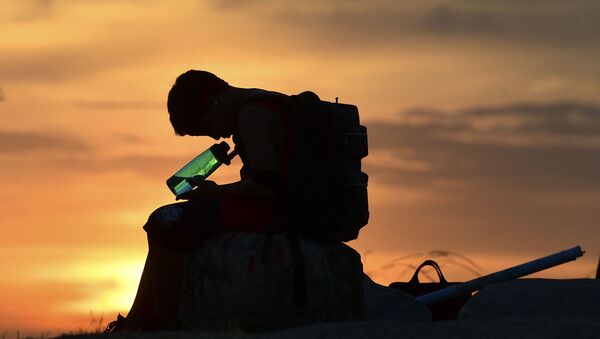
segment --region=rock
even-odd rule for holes
[[[411,296],[396,289],[377,284],[364,274],[364,301],[367,308],[367,319],[370,320],[386,321],[390,320],[401,321],[431,321],[431,314],[428,308]]]
[[[187,255],[185,267],[183,291],[178,319],[183,329],[226,330],[239,329],[250,332],[271,330],[321,321],[345,321],[361,318],[364,314],[362,278],[362,264],[358,253],[343,243],[322,243],[302,237],[299,240],[305,264],[307,299],[308,303],[304,312],[295,301],[296,288],[292,253],[285,235],[273,235],[269,246],[267,235],[238,232],[228,232],[222,235],[207,239],[198,250]]]
[[[561,317],[571,316],[600,317],[600,280],[592,279],[577,279],[565,280],[543,279],[518,279],[510,281],[491,285],[484,288],[470,299],[461,310],[458,319],[464,319],[506,316],[538,316]]]

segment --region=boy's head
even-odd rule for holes
[[[177,135],[184,135],[201,128],[201,120],[206,110],[218,93],[228,88],[229,84],[210,72],[194,70],[189,70],[178,77],[175,82],[168,95],[167,106],[171,123]]]

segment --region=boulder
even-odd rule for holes
[[[486,318],[504,316],[516,316],[523,317],[534,316],[552,317],[556,318],[572,316],[595,317],[600,317],[600,280],[592,279],[571,279],[567,280],[545,279],[519,279],[487,286],[473,296],[461,309],[458,319]]]
[[[239,329],[250,332],[271,330],[317,322],[354,320],[364,317],[362,264],[358,253],[343,243],[322,243],[299,236],[299,242],[305,267],[306,307],[302,308],[297,299],[299,295],[291,247],[285,235],[276,234],[271,235],[237,232],[228,232],[221,235],[205,240],[197,250],[186,255],[183,290],[178,319],[183,329],[226,330]]]

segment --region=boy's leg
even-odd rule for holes
[[[214,200],[205,199],[174,204],[161,207],[154,211],[143,228],[148,232],[148,241],[149,251],[134,302],[126,319],[126,327],[133,330],[143,328],[147,329],[156,328],[176,328],[176,323],[183,278],[183,252],[192,248],[202,240],[219,233],[222,229],[218,214],[218,206]]]
[[[149,238],[149,251],[134,302],[126,318],[125,327],[130,330],[144,329],[148,330],[155,329],[174,329],[178,326],[176,322],[183,277],[183,254],[169,251],[156,242]]]
[[[152,281],[152,304],[153,314],[157,327],[164,329],[176,329],[178,310],[182,290],[183,274],[184,269],[183,262],[183,254],[169,251],[162,246],[157,242],[149,238],[149,256],[151,259],[151,264],[150,273]]]
[[[146,260],[136,295],[132,306],[126,317],[125,326],[127,329],[132,330],[142,329],[145,323],[151,322],[154,311],[152,300],[153,291],[152,282],[152,275],[150,272],[152,265],[149,253]]]

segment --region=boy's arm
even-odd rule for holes
[[[177,196],[177,200],[184,199],[194,199],[194,198],[210,196],[223,197],[256,198],[268,198],[274,195],[274,189],[268,186],[257,183],[251,178],[246,178],[234,183],[219,185],[212,181],[208,180],[203,180],[199,182],[194,182],[193,179],[188,181],[192,182],[192,186],[196,186],[194,190],[182,194]]]
[[[239,135],[244,144],[248,162],[246,165],[253,171],[267,173],[279,173],[279,168],[278,159],[273,130],[274,118],[274,113],[262,107],[254,105],[247,105],[240,113],[238,123]],[[179,199],[192,199],[196,197],[211,196],[257,198],[267,198],[274,195],[275,189],[269,185],[262,182],[258,182],[250,176],[239,181],[228,184],[220,185],[208,180],[195,181],[192,179],[190,183],[193,186],[197,186],[195,190],[183,194],[177,197]]]

